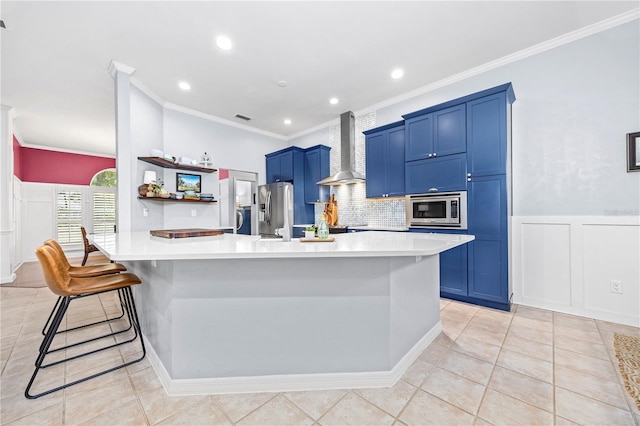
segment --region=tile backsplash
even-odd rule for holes
[[[366,183],[334,186],[330,188],[330,193],[335,195],[338,207],[338,226],[351,226],[364,225],[386,227],[401,227],[405,225],[405,203],[403,198],[381,199],[366,199]],[[375,127],[375,111],[355,116],[355,170],[366,176],[365,159],[365,138],[362,132]],[[331,175],[340,171],[340,157],[341,153],[340,140],[340,124],[331,127],[329,133],[329,140],[327,145],[331,147],[330,156],[330,171]],[[315,207],[315,224],[319,223],[320,217],[325,205],[319,202]]]

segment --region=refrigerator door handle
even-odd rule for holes
[[[266,221],[270,226],[271,222],[271,191],[268,191],[267,194],[266,204],[265,213],[265,219]]]
[[[243,217],[242,213],[238,210],[236,210],[236,231],[237,231],[242,227],[243,223]]]

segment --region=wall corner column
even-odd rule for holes
[[[5,105],[1,105],[1,121],[0,130],[1,134],[0,145],[0,284],[13,283],[17,277],[12,270],[12,260],[15,256],[13,216],[13,108]]]
[[[132,205],[135,194],[132,189],[132,182],[138,182],[132,171],[133,156],[131,130],[131,78],[136,69],[126,65],[112,60],[108,70],[114,80],[115,109],[116,147],[117,189],[117,232],[131,232],[132,212]]]

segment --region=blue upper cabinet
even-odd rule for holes
[[[471,101],[467,103],[468,165],[468,171],[472,177],[500,174],[506,173],[507,165],[507,92],[502,92]]]
[[[304,181],[305,189],[305,203],[314,203],[318,201],[328,201],[329,186],[319,185],[316,183],[330,175],[330,148],[322,145],[318,145],[305,150],[305,177]]]
[[[434,151],[433,146],[433,114],[428,114],[405,120],[405,161],[424,159],[432,157]]]
[[[466,120],[465,103],[423,114],[419,112],[405,115],[405,161],[412,161],[462,153],[466,152]]]
[[[405,163],[405,181],[407,194],[414,194],[432,192],[457,191],[466,190],[466,156],[464,153],[455,155],[413,161]]]
[[[293,147],[271,153],[266,155],[266,183],[282,182],[285,181],[290,182],[295,180],[296,172],[300,173],[304,173],[304,165],[301,163],[303,152],[300,148],[293,149]]]
[[[365,145],[366,173],[367,180],[366,185],[366,198],[372,198],[402,196],[405,194],[405,130],[403,122],[397,122],[378,128],[369,130],[364,132],[366,138]]]

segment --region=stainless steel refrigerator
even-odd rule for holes
[[[262,237],[271,238],[291,237],[294,220],[293,213],[293,184],[286,182],[278,182],[270,184],[259,186],[258,191],[258,212],[259,232]]]

